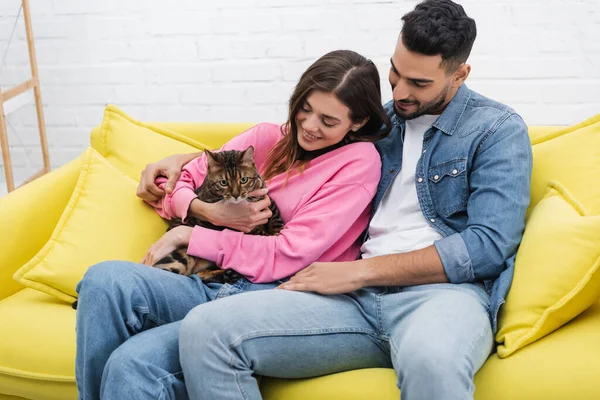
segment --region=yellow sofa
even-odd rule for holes
[[[75,160],[0,199],[0,364],[0,400],[16,399],[65,400],[78,398],[74,378],[75,334],[75,312],[69,304],[45,293],[21,286],[11,276],[42,248],[52,233],[76,185],[80,168]],[[519,400],[600,399],[600,300],[565,326],[503,360],[494,353],[476,376],[476,400]],[[395,373],[388,368],[351,371],[327,376],[301,380],[263,379],[260,386],[265,399],[275,400],[316,399],[346,400],[371,399],[385,400],[399,399],[399,391],[395,385]],[[160,123],[156,125],[203,143],[210,147],[217,147],[246,128],[248,124]],[[558,129],[558,127],[530,127],[530,136],[534,138]],[[98,146],[97,136],[99,128],[95,128],[92,134],[92,147]],[[10,242],[1,240],[10,236]]]

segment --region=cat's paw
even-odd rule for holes
[[[236,282],[242,278],[243,276],[234,270],[232,269],[228,269],[224,271],[223,275],[223,279],[225,283],[227,283],[231,284]]]

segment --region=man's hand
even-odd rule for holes
[[[137,196],[149,203],[156,201],[163,197],[167,193],[171,193],[175,187],[175,184],[180,176],[182,168],[186,164],[200,154],[183,154],[170,156],[156,162],[148,164],[142,172],[141,176],[140,183],[137,189]],[[158,176],[163,176],[167,178],[166,186],[164,191],[156,185],[155,181]]]
[[[184,245],[188,245],[189,243],[193,228],[191,227],[182,225],[174,228],[165,233],[160,239],[151,246],[141,262],[143,264],[151,266],[173,251],[178,247]]]
[[[367,264],[360,260],[348,262],[317,262],[304,269],[299,272],[288,281],[277,287],[283,289],[298,291],[311,291],[327,295],[348,293],[359,289],[365,286],[368,270]]]
[[[259,189],[249,194],[249,196],[256,197],[260,197],[265,196],[265,198],[257,202],[240,201],[238,202],[225,201],[223,200],[216,203],[204,203],[197,200],[193,200],[190,206],[190,211],[191,215],[197,218],[208,221],[217,226],[222,226],[246,233],[250,232],[257,226],[262,225],[267,223],[272,214],[269,208],[271,201],[267,195],[268,189]]]

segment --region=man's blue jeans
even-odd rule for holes
[[[273,288],[278,284],[257,285],[244,281],[231,285],[205,285],[196,278],[190,279],[130,263],[110,262],[97,265],[90,269],[78,288],[80,294],[77,327],[77,382],[83,399],[170,399],[261,399],[254,374],[288,378],[302,378],[361,368],[388,367],[395,369],[403,400],[428,399],[468,399],[473,397],[473,377],[492,351],[493,339],[488,313],[489,298],[482,286],[473,284],[442,284],[407,287],[366,288],[349,294],[329,296],[281,290],[256,291]]]

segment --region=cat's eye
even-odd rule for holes
[[[243,184],[246,184],[248,181],[248,177],[242,177],[240,181],[242,185]]]
[[[227,180],[221,180],[219,183],[220,185],[224,187],[228,186],[228,184]]]

